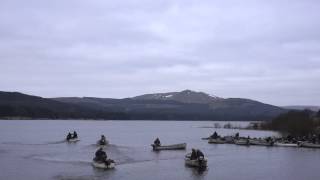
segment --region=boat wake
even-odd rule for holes
[[[58,175],[54,177],[54,179],[59,180],[97,180],[97,177],[95,176],[90,175],[76,176],[60,175]]]
[[[15,145],[30,146],[39,146],[48,145],[61,144],[66,142],[65,140],[61,140],[59,141],[48,142],[42,143],[30,143],[14,142],[4,142],[1,144],[10,145]]]

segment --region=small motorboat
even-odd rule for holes
[[[102,141],[104,140],[98,140],[97,143],[98,146],[104,146],[109,144],[109,141],[108,140]]]
[[[240,140],[236,140],[233,142],[237,145],[250,145],[250,143],[248,139],[238,139]]]
[[[81,140],[78,138],[72,138],[70,139],[66,139],[67,142],[77,142]]]
[[[116,165],[116,164],[113,160],[109,159],[105,162],[94,161],[96,160],[94,159],[93,158],[92,166],[96,168],[103,169],[114,169]]]
[[[182,150],[186,149],[187,144],[186,143],[182,143],[180,144],[166,145],[162,145],[158,146],[154,144],[152,144],[150,145],[154,148],[152,149],[156,151],[159,150]]]
[[[299,147],[298,144],[294,143],[280,142],[276,142],[275,141],[274,146],[283,147]]]
[[[196,159],[191,160],[190,157],[191,159],[191,154],[187,154],[185,157],[185,165],[192,167],[205,168],[207,167],[207,159],[204,158]]]
[[[299,145],[300,147],[311,148],[320,148],[320,144],[316,144],[307,142],[300,142]]]
[[[210,138],[208,141],[209,144],[223,144],[226,142],[224,140],[220,138],[215,138],[217,139]]]
[[[265,146],[273,146],[274,143],[272,141],[270,142],[265,141],[267,140],[257,139],[250,139],[249,141],[250,145]]]

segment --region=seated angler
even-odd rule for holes
[[[194,160],[197,159],[197,155],[196,150],[192,148],[191,157],[190,155],[190,160]]]
[[[198,149],[196,153],[198,159],[204,159],[204,154]]]
[[[66,138],[66,140],[70,140],[72,137],[71,133],[69,132]]]
[[[215,139],[219,138],[218,137],[218,135],[216,131],[210,136],[210,138]]]
[[[160,138],[156,138],[155,142],[154,140],[154,145],[159,146],[161,146],[161,143],[159,139]]]
[[[74,130],[72,138],[75,138],[73,139],[78,138],[77,132],[75,131]]]
[[[100,143],[105,144],[106,142],[106,137],[103,135],[101,135]]]
[[[100,148],[96,151],[94,160],[98,162],[106,162],[107,159],[107,155],[105,151],[102,150],[104,149]]]

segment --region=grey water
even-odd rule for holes
[[[58,180],[71,180],[75,179],[86,180],[98,180],[102,179],[119,180],[141,180],[145,179],[160,180],[226,179],[249,180],[299,180],[303,179],[316,180],[320,178],[319,166],[320,162],[320,149],[268,147],[251,146],[249,147],[226,144],[214,145],[200,139],[209,135],[216,131],[222,135],[232,135],[239,131],[240,136],[260,137],[277,136],[277,132],[230,129],[212,129],[214,122],[206,121],[110,121],[33,120],[0,120],[0,179],[11,180],[41,179]],[[117,165],[115,170],[100,170],[92,167],[91,162],[97,148],[95,144],[102,133],[106,136],[110,143],[105,149],[109,157],[115,160]],[[202,171],[184,166],[184,157],[192,148],[202,149],[208,161],[208,170]],[[187,150],[153,152],[150,145],[156,137],[160,138],[162,144],[187,143]],[[77,130],[80,140],[76,143],[66,143],[64,140],[66,132]],[[235,122],[237,126],[241,125],[246,126],[248,122]]]

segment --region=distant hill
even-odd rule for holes
[[[151,94],[147,94],[130,98],[118,99],[107,98],[85,97],[80,98],[76,97],[44,98],[27,95],[15,92],[0,92],[0,118],[15,118],[20,117],[36,119],[42,118],[55,119],[110,119],[119,120],[123,119],[132,120],[229,120],[227,121],[237,120],[252,121],[269,120],[281,113],[286,112],[286,110],[278,107],[247,99],[235,98],[222,98],[214,96],[201,92],[197,92],[189,90],[185,90],[180,92],[175,92]]]
[[[197,92],[189,90],[183,90],[185,91],[177,92],[161,93],[151,94],[147,94],[139,96],[134,97],[131,99],[140,100],[167,100],[179,102],[184,103],[196,103],[207,104],[220,100],[222,100],[223,99],[215,96],[212,96],[202,92]]]
[[[318,111],[320,110],[320,106],[308,106],[298,105],[295,105],[291,106],[283,106],[282,108],[294,110],[303,110],[307,109],[313,111]]]
[[[123,114],[109,112],[105,110],[101,111],[93,109],[88,107],[84,107],[69,103],[65,103],[57,101],[51,99],[43,98],[36,96],[31,96],[16,92],[0,92],[0,118],[11,119],[9,118],[28,119],[106,119],[111,119],[123,115]]]

